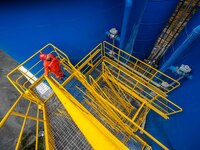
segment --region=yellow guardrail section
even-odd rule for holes
[[[20,117],[24,120],[23,121],[18,138],[17,140],[15,149],[17,150],[20,149],[20,145],[22,138],[23,132],[24,134],[24,129],[26,125],[27,119],[32,120],[36,122],[36,133],[35,131],[36,141],[35,146],[36,150],[38,149],[38,137],[39,127],[39,123],[47,124],[45,118],[40,118],[39,115],[39,104],[34,101],[34,100],[29,97],[26,100],[28,101],[28,105],[26,109],[26,107],[22,108],[21,109],[25,110],[25,114],[24,114],[20,112],[14,111],[15,109],[22,99],[23,97],[23,99],[28,96],[26,96],[23,94],[22,93],[19,97],[8,111],[1,121],[0,122],[0,128],[3,127],[3,126],[9,117],[13,115],[14,116]],[[37,111],[36,116],[33,116],[29,115],[30,108],[33,104],[35,105],[36,103],[37,107]],[[40,105],[40,107],[44,107],[42,106]]]
[[[37,86],[44,81],[43,72],[43,63],[39,58],[39,54],[40,52],[51,53],[59,53],[55,50],[57,50],[55,46],[49,43],[34,54],[18,66],[8,73],[7,77],[9,81],[10,81],[20,94],[19,98],[18,98],[5,115],[0,122],[0,129],[4,125],[7,120],[11,115],[23,118],[23,122],[21,128],[18,139],[17,140],[15,149],[17,150],[20,149],[20,146],[27,120],[32,120],[36,122],[35,125],[36,130],[35,135],[36,139],[35,144],[35,149],[37,150],[38,148],[38,141],[39,123],[43,123],[45,135],[45,149],[49,150],[53,149],[52,144],[53,146],[52,140],[50,145],[49,143],[50,135],[48,134],[50,129],[49,129],[45,107],[44,99],[43,99],[37,95],[36,95],[35,91],[34,91]],[[15,109],[19,104],[22,99],[28,100],[29,104],[26,109],[25,107],[20,109],[22,109],[26,112],[25,114],[14,111]],[[35,116],[31,116],[29,115],[30,109],[32,105],[36,105],[37,107],[36,114]],[[22,72],[19,68],[23,66],[28,67],[26,72]],[[39,116],[39,110],[43,113],[43,117],[41,119]],[[32,71],[36,73],[32,76],[29,76],[28,72],[32,72]],[[34,84],[30,84],[30,81],[34,82],[32,83]],[[52,94],[50,97],[46,99],[46,101],[52,96]],[[35,78],[38,77],[37,79]]]
[[[157,89],[160,88],[163,90],[159,92],[169,93],[180,85],[180,83],[172,78],[156,69],[151,66],[128,53],[109,43],[105,41],[103,43],[103,53],[105,57],[109,57],[111,56],[110,52],[112,52],[112,55],[115,61],[116,61],[122,65],[127,64],[126,66],[131,72],[137,74],[139,78],[140,76],[142,81],[145,80],[149,83],[148,86],[152,86],[153,88],[157,87]],[[157,83],[167,83],[168,87],[169,88],[163,87]]]
[[[138,97],[138,101],[139,100],[142,102],[146,101],[145,105],[147,106],[162,116],[167,119],[169,118],[168,115],[171,115],[182,111],[182,108],[181,108],[177,105],[169,100],[168,99],[157,92],[151,89],[149,89],[149,87],[141,82],[137,81],[134,77],[120,69],[119,68],[118,66],[115,66],[108,62],[109,61],[104,61],[102,64],[103,69],[102,69],[104,74],[106,74],[109,79],[119,85],[125,89],[130,92],[135,93],[135,97]],[[153,91],[153,95],[152,93]]]
[[[128,150],[128,148],[111,133],[94,117],[81,105],[80,105],[74,97],[69,93],[57,82],[45,77],[49,84],[51,86],[55,93],[58,97],[67,111],[70,115],[76,124],[87,139],[88,141],[95,150],[103,150],[101,149],[108,150],[114,150],[119,149],[124,150]]]

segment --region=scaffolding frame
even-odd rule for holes
[[[55,149],[55,140],[52,134],[50,124],[49,126],[48,114],[46,106],[51,98],[56,95],[55,91],[53,92],[51,88],[42,94],[38,94],[37,87],[45,84],[47,87],[56,85],[70,93],[66,87],[71,84],[72,80],[74,83],[75,87],[73,90],[79,92],[79,96],[75,95],[71,95],[71,99],[81,102],[76,104],[84,110],[86,107],[90,117],[93,116],[98,120],[94,121],[98,124],[101,124],[108,129],[108,134],[112,133],[118,140],[115,139],[119,145],[121,140],[125,144],[129,141],[136,141],[136,143],[140,143],[140,149],[151,149],[151,146],[136,133],[139,131],[152,140],[164,149],[168,149],[166,147],[140,126],[144,123],[147,115],[151,109],[166,119],[171,115],[183,111],[180,107],[168,100],[165,96],[180,85],[180,83],[156,69],[109,43],[105,41],[98,45],[80,61],[74,66],[71,63],[67,55],[52,44],[48,44],[38,51],[24,62],[10,72],[7,76],[8,79],[18,91],[21,95],[7,113],[0,123],[0,127],[2,127],[10,115],[20,116],[24,119],[16,147],[18,150],[20,143],[24,127],[26,123],[26,119],[30,119],[36,121],[36,137],[35,149],[38,149],[38,134],[39,122],[43,123],[45,135],[45,149]],[[60,83],[53,78],[45,78],[43,74],[43,64],[37,57],[41,52],[52,53],[57,56],[68,78],[64,82]],[[21,114],[13,111],[19,102],[21,98],[25,98],[30,102],[27,109],[26,114]],[[28,115],[31,103],[37,104],[37,115],[34,117]],[[22,65],[29,69],[25,72],[23,72],[19,69]],[[39,118],[39,111],[42,111],[43,118]],[[34,72],[34,76],[29,76],[27,72]],[[98,146],[89,140],[92,147]],[[64,108],[68,111],[67,107],[63,104]],[[20,76],[15,77],[17,72]],[[163,86],[164,82],[167,86]],[[134,106],[131,102],[135,102]],[[29,84],[31,80],[33,83]],[[75,78],[77,82],[74,82]],[[88,140],[88,136],[85,138]]]

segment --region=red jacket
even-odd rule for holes
[[[48,76],[49,72],[50,72],[54,73],[56,77],[60,79],[64,74],[63,73],[60,66],[60,62],[53,54],[49,54],[47,55],[51,58],[48,62],[48,60],[44,60],[44,65],[45,75]]]

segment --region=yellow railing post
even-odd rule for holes
[[[11,114],[15,108],[17,104],[18,104],[21,99],[23,95],[20,95],[20,96],[12,106],[3,118],[0,122],[0,129],[2,127],[8,118]]]

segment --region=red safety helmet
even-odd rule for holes
[[[41,60],[45,60],[47,56],[48,55],[44,53],[40,53],[39,59],[40,57]]]

